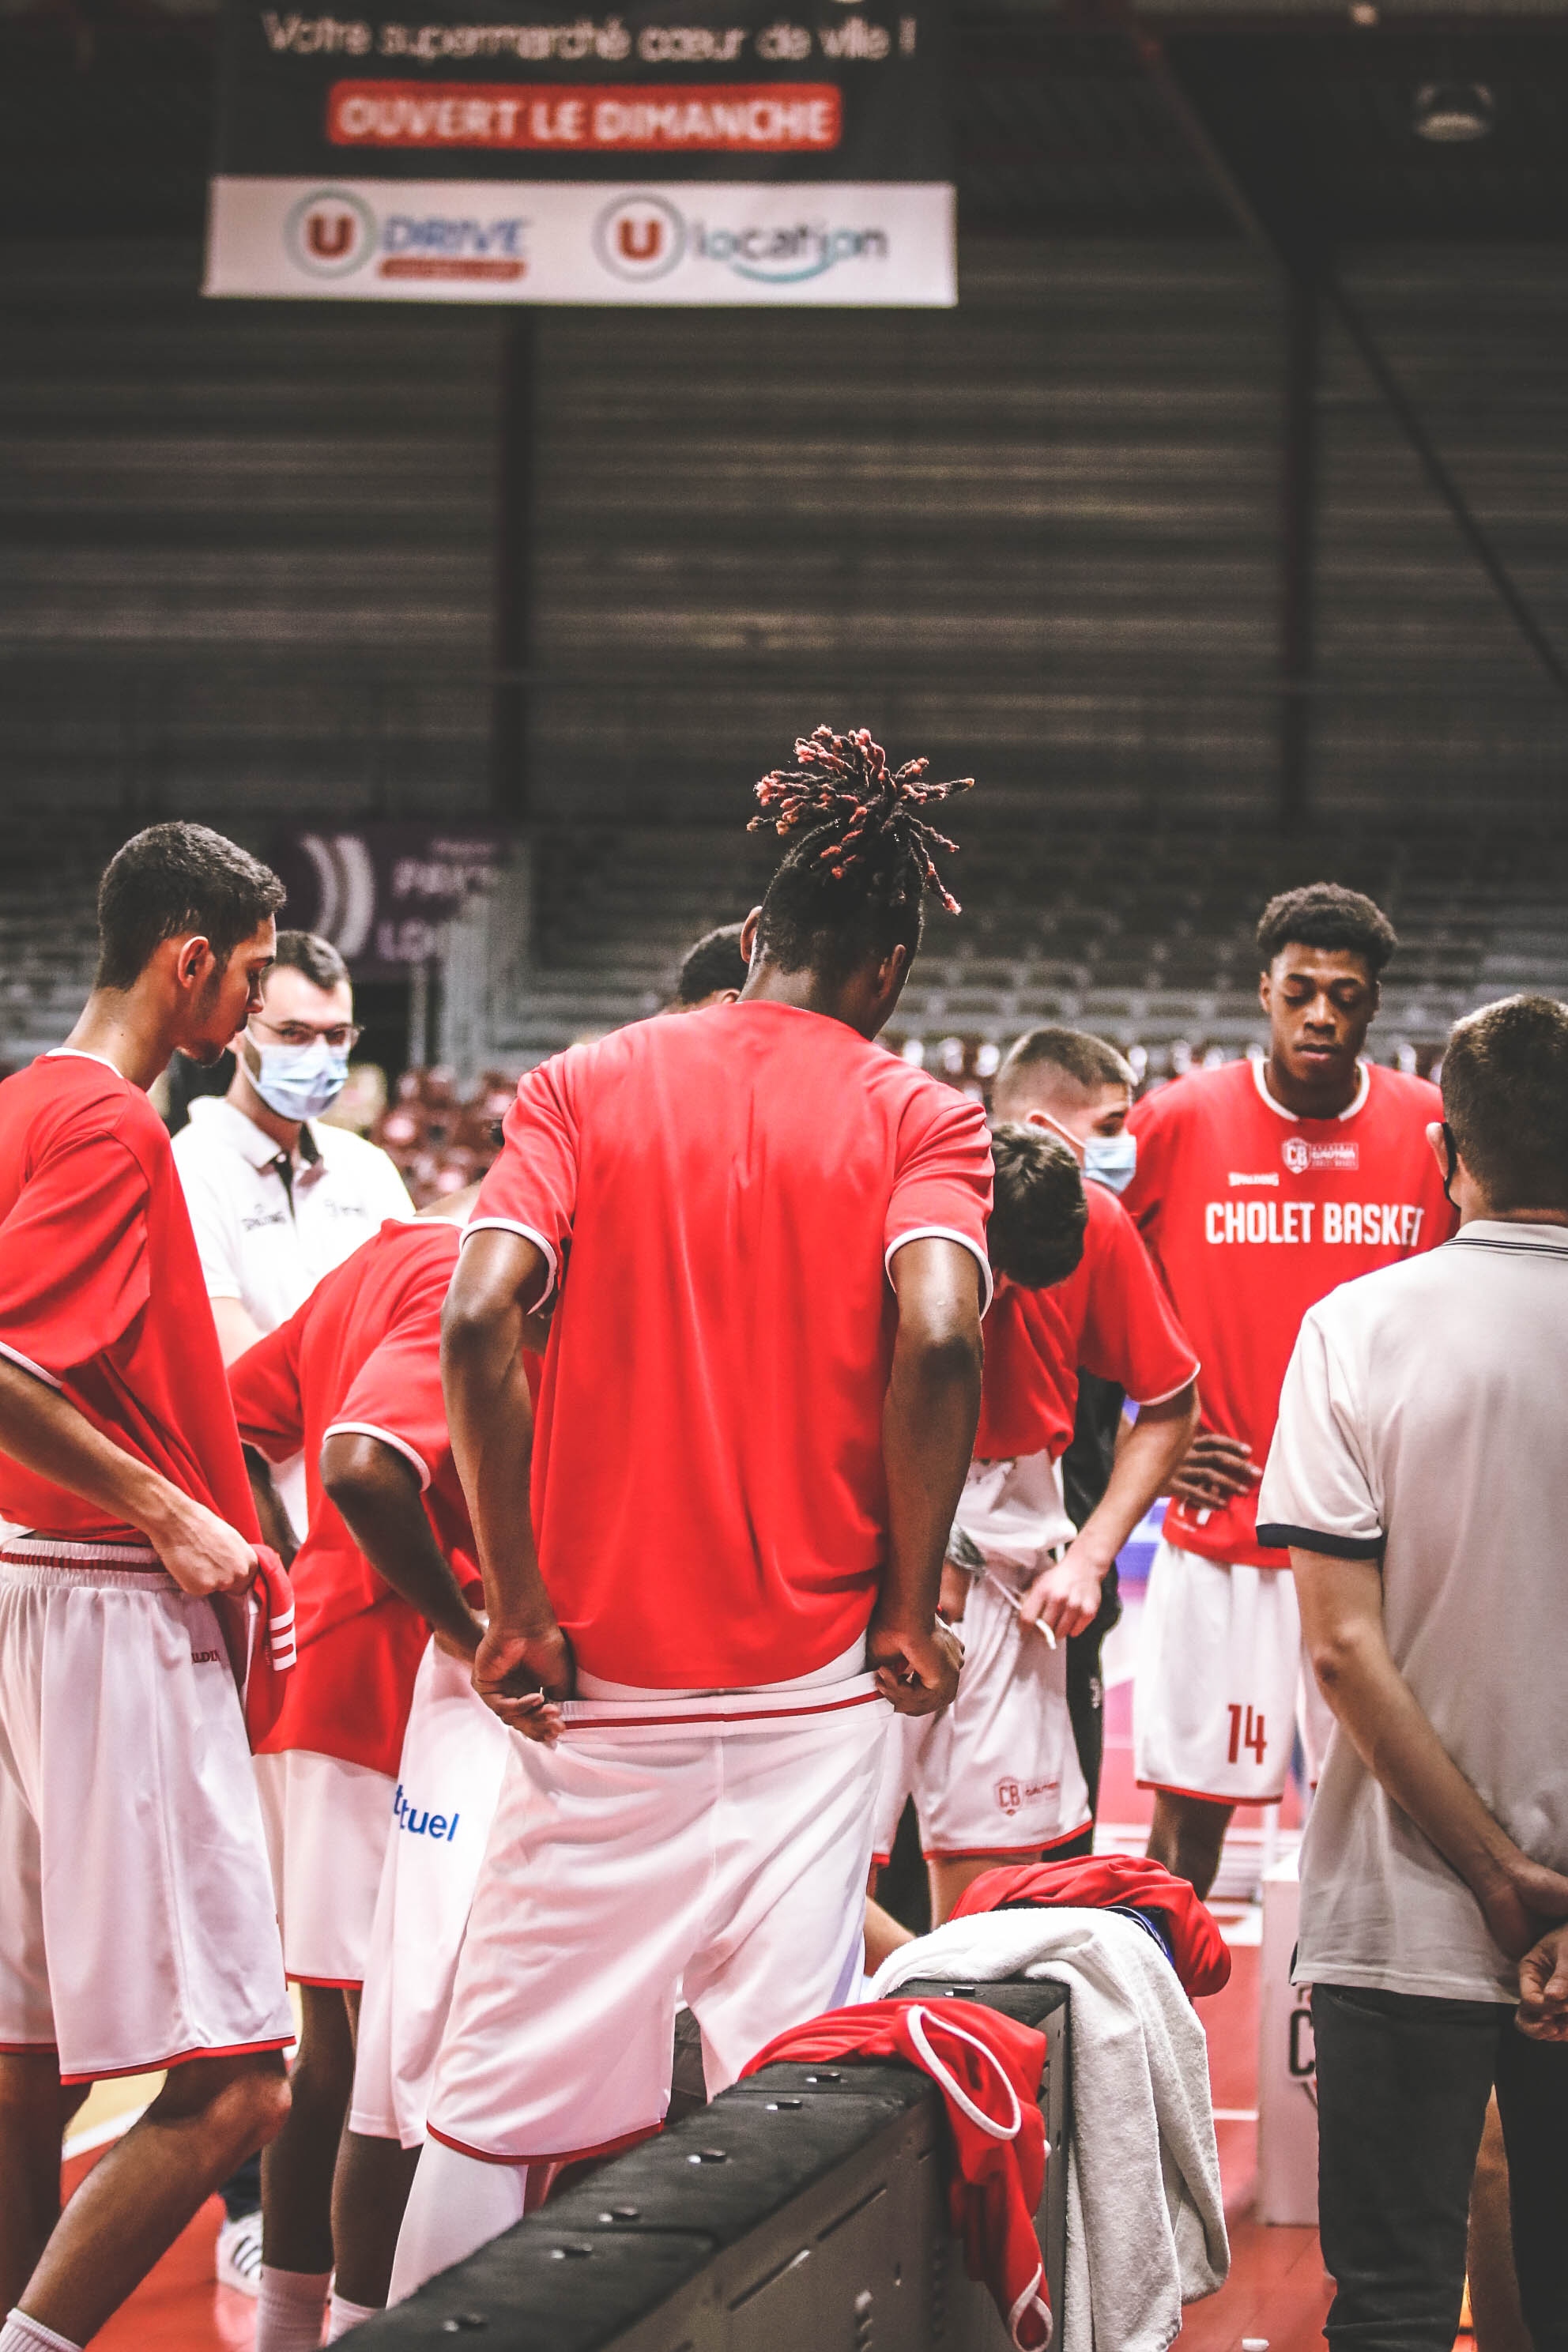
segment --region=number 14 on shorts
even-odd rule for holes
[[[1238,1703],[1229,1703],[1228,1707],[1230,1721],[1228,1760],[1233,1765],[1238,1762],[1241,1751],[1244,1748],[1251,1751],[1258,1764],[1261,1766],[1264,1760],[1266,1745],[1265,1717],[1249,1704],[1245,1708]]]

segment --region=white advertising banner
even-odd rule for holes
[[[324,179],[217,175],[211,184],[205,293],[212,296],[499,303],[945,307],[956,303],[954,188],[938,182],[713,181],[616,184],[597,182]]]

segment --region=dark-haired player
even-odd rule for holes
[[[281,2051],[293,2039],[259,1813],[231,1656],[245,1657],[244,1593],[256,1573],[257,1523],[195,1246],[166,1133],[144,1093],[176,1050],[210,1066],[258,1003],[283,887],[265,866],[206,827],[174,823],[141,833],[110,861],[99,893],[100,954],[95,987],[68,1042],[0,1086],[0,2302],[2,2352],[71,2352],[96,2333],[222,2179],[278,2129],[289,2105]],[[73,2084],[167,2067],[158,2097],[59,2214],[59,2134]]]
[[[1030,1267],[993,1216],[992,1264],[1007,1271],[988,1319],[982,1409],[973,1460],[955,1517],[955,1533],[986,1572],[972,1582],[955,1564],[944,1570],[943,1613],[964,1623],[965,1664],[957,1700],[942,1717],[892,1727],[879,1810],[877,1853],[887,1859],[907,1793],[915,1795],[936,1920],[946,1918],[968,1884],[996,1864],[1078,1850],[1091,1830],[1091,1811],[1068,1706],[1066,1639],[1095,1620],[1105,1573],[1182,1456],[1196,1426],[1195,1360],[1135,1230],[1111,1194],[1083,1181],[1069,1145],[1046,1135],[1034,1117],[1028,1064],[1010,1056],[998,1078],[997,1107],[1025,1119],[995,1129],[998,1206],[1012,1205],[1014,1163],[1026,1150],[1048,1159],[1077,1211],[1075,1264]],[[1058,1464],[1072,1435],[1080,1367],[1118,1382],[1142,1405],[1100,1506],[1079,1529],[1067,1513]]]
[[[758,790],[768,824],[797,836],[745,930],[749,978],[740,1003],[631,1026],[525,1076],[453,1280],[445,1339],[448,1418],[479,1538],[490,1622],[475,1666],[476,1687],[520,1731],[478,1887],[393,2283],[395,2298],[503,2229],[522,2211],[528,2168],[617,2147],[657,2128],[665,2110],[677,1987],[700,2022],[709,2088],[728,2083],[772,2032],[843,2000],[859,1972],[873,1803],[889,1709],[929,1713],[952,1700],[959,1651],[935,1616],[942,1560],[978,1410],[991,1156],[979,1108],[872,1044],[900,997],[936,878],[922,761],[892,773],[869,736],[818,733]],[[526,1313],[563,1274],[535,1427],[520,1347]]]
[[[1391,924],[1368,898],[1323,883],[1273,898],[1258,923],[1259,998],[1270,1029],[1268,1058],[1195,1072],[1137,1104],[1129,1125],[1138,1143],[1138,1168],[1125,1196],[1203,1361],[1204,1426],[1173,1486],[1173,1503],[1151,1574],[1134,1690],[1134,1757],[1140,1782],[1157,1790],[1150,1853],[1207,1892],[1235,1805],[1272,1802],[1282,1794],[1294,1739],[1300,1654],[1299,1619],[1287,1554],[1258,1542],[1255,1488],[1271,1440],[1283,1376],[1305,1311],[1343,1281],[1443,1243],[1454,1223],[1425,1135],[1441,1112],[1436,1087],[1361,1059],[1379,999],[1379,976],[1397,945]]]
[[[679,1012],[701,1009],[717,1004],[736,1002],[748,976],[741,945],[743,925],[737,922],[712,929],[694,943],[683,958],[669,1010]]]

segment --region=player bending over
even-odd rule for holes
[[[914,1795],[931,1882],[932,1916],[940,1925],[974,1878],[1000,1863],[1088,1850],[1093,1823],[1068,1707],[1066,1638],[1095,1621],[1103,1576],[1185,1451],[1197,1420],[1196,1361],[1132,1225],[1109,1191],[1082,1183],[1074,1156],[1031,1123],[997,1129],[997,1206],[1008,1202],[1016,1152],[1028,1139],[1058,1161],[1085,1219],[1079,1263],[1054,1284],[1043,1269],[1001,1284],[988,1324],[981,1417],[943,1579],[942,1613],[964,1625],[965,1664],[956,1703],[938,1719],[890,1727],[878,1817],[878,1856],[888,1857],[907,1795]],[[1072,1436],[1079,1366],[1122,1386],[1142,1408],[1121,1451],[1104,1499],[1081,1530],[1075,1529],[1063,1503],[1058,1463]],[[998,1075],[997,1106],[1027,1121],[1037,1104],[1026,1038]]]
[[[1138,1169],[1124,1197],[1203,1360],[1204,1426],[1180,1472],[1151,1574],[1134,1690],[1134,1748],[1139,1782],[1157,1790],[1149,1853],[1207,1893],[1235,1805],[1274,1802],[1282,1795],[1294,1740],[1302,1648],[1288,1553],[1258,1542],[1255,1490],[1272,1437],[1281,1384],[1304,1312],[1342,1282],[1442,1244],[1455,1226],[1425,1134],[1442,1111],[1436,1087],[1360,1058],[1379,1000],[1379,976],[1397,946],[1391,924],[1368,898],[1333,884],[1316,884],[1271,899],[1258,924],[1259,1000],[1270,1025],[1268,1058],[1194,1072],[1134,1107]]]
[[[1134,1073],[1122,1055],[1104,1039],[1069,1028],[1045,1024],[1020,1040],[1007,1057],[1005,1092],[993,1089],[1001,1116],[1019,1116],[1061,1138],[1079,1159],[1086,1181],[1118,1195],[1124,1192],[1136,1164],[1136,1141],[1126,1130],[1135,1085]],[[1058,1464],[1066,1511],[1078,1528],[1085,1529],[1109,1492],[1120,1446],[1129,1434],[1123,1388],[1080,1368],[1073,1437]],[[1100,1607],[1094,1621],[1067,1641],[1067,1695],[1079,1762],[1085,1779],[1091,1817],[1098,1817],[1103,1750],[1104,1699],[1101,1657],[1105,1639],[1122,1615],[1115,1561],[1101,1579]]]
[[[301,2027],[289,2119],[263,2158],[263,2258],[256,2352],[307,2352],[320,2342],[334,2253],[351,2302],[375,2299],[355,2292],[353,2226],[374,2228],[374,2206],[405,2191],[409,2167],[366,2151],[335,2227],[332,2177],[354,2071],[354,2033],[384,1860],[401,1817],[394,1814],[400,1758],[416,1675],[432,1632],[452,1654],[471,1662],[481,1629],[466,1596],[479,1597],[468,1517],[447,1438],[439,1383],[439,1320],[460,1242],[449,1220],[392,1220],[320,1284],[294,1315],[231,1365],[228,1375],[242,1439],[265,1462],[289,1461],[303,1450],[309,1475],[309,1533],[293,1564],[299,1657],[279,1717],[256,1758],[289,1976],[300,1987]]]
[[[971,1448],[979,1390],[991,1151],[979,1108],[871,1044],[899,1000],[936,879],[921,762],[889,774],[879,746],[821,730],[758,790],[769,823],[798,835],[745,931],[749,977],[740,1003],[632,1026],[525,1076],[464,1248],[447,1311],[446,1378],[451,1432],[478,1532],[489,1616],[475,1685],[520,1730],[477,1889],[392,2287],[395,2298],[496,2234],[522,2212],[527,2168],[615,2149],[657,2129],[666,2107],[677,1987],[700,2021],[708,2088],[722,2088],[769,2035],[843,1999],[859,1973],[872,1807],[889,1709],[929,1713],[952,1699],[960,1652],[935,1615],[943,1549]],[[524,1314],[563,1273],[535,1427],[521,1352]]]
[[[258,1532],[195,1244],[165,1130],[144,1094],[177,1050],[210,1066],[258,1005],[283,887],[266,867],[206,827],[172,823],[141,833],[111,860],[100,888],[98,980],[68,1041],[0,1086],[0,2352],[72,2352],[98,2331],[220,2182],[279,2128],[289,2104],[281,2050],[293,2039],[263,1833],[232,1657],[243,1666]],[[169,2069],[157,2098],[59,2210],[61,2125],[95,2077]]]

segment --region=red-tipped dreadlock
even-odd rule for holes
[[[973,778],[924,783],[929,761],[921,757],[889,772],[886,751],[864,728],[840,736],[825,724],[795,743],[799,767],[773,770],[755,788],[762,813],[750,820],[749,831],[770,826],[784,837],[803,824],[832,834],[816,856],[839,881],[876,850],[905,853],[897,862],[911,870],[921,894],[931,893],[953,915],[961,908],[936,869],[934,851],[956,852],[956,845],[919,814],[926,806],[973,787]],[[895,901],[908,895],[895,887]]]

